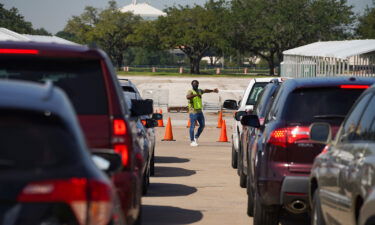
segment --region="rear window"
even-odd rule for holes
[[[13,116],[4,116],[2,115],[0,119],[0,171],[9,170],[25,170],[42,168],[43,169],[48,168],[61,167],[73,164],[78,158],[73,156],[77,149],[75,140],[57,121],[44,121],[39,117],[22,118]]]
[[[316,121],[325,120],[331,122],[341,123],[354,103],[364,90],[362,89],[342,89],[338,87],[333,87],[329,88],[319,88],[297,89],[289,95],[283,116],[288,123],[311,123]]]
[[[259,83],[255,83],[252,89],[246,102],[246,105],[255,105],[262,92],[264,88],[268,83],[269,82],[257,82]]]
[[[55,85],[61,88],[66,92],[75,108],[76,112],[81,115],[100,115],[107,114],[107,101],[101,65],[99,60],[69,59],[18,58],[14,58],[10,59],[0,59],[0,79],[11,79],[32,81],[42,83],[48,80],[53,81]]]

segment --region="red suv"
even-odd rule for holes
[[[100,50],[78,45],[67,45],[47,43],[19,42],[0,42],[0,79],[6,79],[25,80],[37,82],[43,82],[50,80],[65,91],[73,104],[88,145],[92,149],[109,152],[114,150],[122,156],[123,170],[112,175],[112,180],[116,187],[120,197],[122,210],[129,225],[139,220],[142,190],[142,178],[139,169],[142,165],[142,157],[140,148],[136,138],[135,124],[127,117],[131,114],[124,102],[124,98],[111,62],[105,53]]]
[[[351,107],[356,100],[367,87],[375,82],[374,78],[319,78],[291,79],[283,83],[262,126],[256,115],[249,115],[242,118],[241,123],[259,128],[262,132],[257,137],[251,157],[256,157],[249,160],[254,163],[249,175],[252,179],[251,186],[254,208],[254,225],[274,225],[279,224],[280,213],[282,209],[286,209],[290,214],[295,215],[307,212],[308,208],[308,180],[314,158],[322,151],[324,145],[309,140],[309,126],[314,122],[328,122],[332,127],[335,133]]]

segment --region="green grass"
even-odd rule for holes
[[[262,77],[268,77],[270,76],[265,73],[259,74],[255,73],[247,74],[248,75],[242,74],[222,74],[218,75],[214,74],[204,74],[206,73],[198,74],[190,74],[186,73],[182,74],[171,72],[154,72],[156,73],[148,72],[136,72],[138,71],[130,72],[118,71],[117,74],[121,76],[162,76],[181,77],[234,77],[243,78]]]

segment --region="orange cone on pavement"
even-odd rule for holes
[[[163,141],[176,141],[173,138],[172,125],[170,117],[169,116],[168,120],[165,133],[164,139],[161,140]]]
[[[218,142],[228,142],[226,127],[226,123],[224,119],[222,122],[222,125],[220,137]]]
[[[189,128],[190,128],[191,124],[191,121],[189,117],[188,122],[186,127]],[[195,122],[195,126],[199,126],[198,121],[197,123],[197,119]]]
[[[220,110],[218,118],[218,123],[217,128],[222,128],[222,124],[223,120],[222,115],[223,117],[222,110]]]
[[[157,121],[158,123],[158,127],[164,127],[163,119],[161,119]]]

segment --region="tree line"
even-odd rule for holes
[[[151,21],[129,13],[123,13],[119,11],[115,1],[111,0],[105,9],[100,9],[88,6],[81,15],[70,18],[64,29],[55,35],[82,44],[95,45],[103,49],[111,58],[114,64],[118,67],[124,66],[128,57],[136,59],[151,52],[153,59],[163,58],[165,62],[175,63],[167,50],[178,49],[185,54],[189,61],[191,74],[199,74],[201,58],[205,56],[211,56],[240,59],[246,57],[258,57],[267,62],[271,76],[282,60],[282,51],[318,41],[341,40],[360,38],[375,38],[375,11],[374,7],[368,7],[362,15],[358,16],[353,13],[352,7],[348,5],[346,0],[209,0],[203,5],[185,6],[179,5],[165,9],[167,15]],[[9,27],[16,32],[25,33],[36,33],[29,22],[25,22],[16,9],[4,10],[0,3],[0,26]]]

